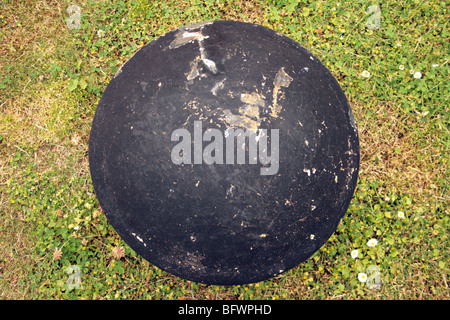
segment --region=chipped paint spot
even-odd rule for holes
[[[122,72],[122,68],[123,66],[116,72],[116,74],[112,77],[115,78]]]
[[[311,234],[310,237],[311,240],[314,240],[315,239],[315,235],[313,234]]]
[[[191,67],[189,72],[186,77],[188,81],[189,81],[195,78],[200,75],[198,68],[199,57],[196,57],[194,61],[190,62],[190,67]]]
[[[309,169],[305,169],[302,171],[308,174],[308,176],[310,176],[311,172]]]
[[[175,38],[169,45],[169,49],[174,49],[196,40],[199,42],[203,41],[205,39],[209,37],[207,35],[206,37],[200,32],[179,31],[175,34]]]
[[[240,127],[255,131],[258,129],[260,123],[256,120],[250,119],[252,118],[245,116],[247,115],[234,115],[230,110],[226,109],[227,110],[223,110],[225,117],[223,120],[229,125],[232,127]]]
[[[219,90],[224,88],[224,83],[226,79],[227,78],[225,78],[220,81],[216,82],[214,86],[211,91],[211,93],[215,96],[217,96],[217,93]]]
[[[282,68],[280,68],[277,74],[273,83],[274,87],[273,95],[272,116],[274,117],[278,117],[278,114],[281,112],[282,108],[278,103],[278,95],[282,86],[287,88],[290,84],[294,78],[290,77],[285,71],[283,66]]]
[[[245,93],[241,94],[241,98],[240,96],[241,101],[247,104],[261,106],[259,107],[264,107],[265,103],[265,99],[263,95],[262,95],[258,93],[254,92],[249,94],[247,93]]]
[[[205,57],[204,50],[201,50],[201,55],[202,61],[204,64],[213,74],[217,74],[218,72],[218,70],[216,66],[215,62]],[[201,49],[203,49],[202,47]]]
[[[138,236],[134,233],[131,234],[139,241],[143,243],[143,239]]]
[[[267,234],[261,234],[260,237],[263,238],[267,237]]]
[[[204,36],[202,33],[202,28],[206,25],[211,23],[196,24],[182,28],[175,34],[175,38],[169,45],[169,49],[173,49],[178,48],[190,42],[197,41],[199,46],[200,56],[201,60],[207,69],[213,74],[217,74],[218,70],[216,66],[215,62],[207,58],[203,44],[204,40],[209,38],[209,36]],[[201,29],[198,31],[192,32],[189,30],[194,30],[196,29]]]
[[[234,192],[235,186],[233,185],[231,185],[227,191],[226,197],[227,199],[229,195],[232,196],[233,194],[233,190]]]
[[[203,259],[204,261],[204,256],[197,253],[191,252],[187,252],[185,256],[183,257],[182,258],[181,253],[180,251],[180,256],[178,262],[178,264],[188,267],[192,270],[198,272],[203,272],[205,271],[205,267],[202,263]]]
[[[260,122],[260,107],[265,107],[265,100],[264,96],[256,92],[251,93],[247,93],[241,94],[240,98],[242,102],[246,104],[239,109],[239,115],[233,114],[229,109],[223,110],[225,116],[222,120],[226,122],[230,127],[242,127],[249,130],[255,131],[259,128]]]

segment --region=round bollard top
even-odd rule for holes
[[[230,285],[257,282],[279,275],[306,260],[323,245],[336,229],[349,206],[356,184],[359,166],[359,144],[357,128],[350,106],[338,83],[324,65],[310,52],[289,38],[262,26],[234,21],[213,21],[182,27],[159,37],[142,48],[129,59],[109,83],[99,103],[93,122],[89,144],[89,160],[92,180],[98,200],[112,226],[130,247],[155,266],[187,280],[210,284]]]

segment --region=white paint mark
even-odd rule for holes
[[[224,83],[226,79],[225,77],[223,80],[216,82],[214,86],[211,91],[214,96],[217,96],[218,89],[219,90],[224,88]]]
[[[308,175],[309,177],[311,173],[310,169],[305,169],[302,171],[308,174]]]
[[[233,189],[234,191],[235,187],[234,185],[230,185],[229,189],[227,191],[227,195],[232,195],[233,193]]]
[[[143,242],[143,239],[142,239],[134,233],[132,233],[132,234],[135,238],[141,242]]]
[[[170,43],[169,48],[172,49],[177,48],[186,44],[193,41],[197,41],[199,47],[200,55],[201,59],[204,64],[213,74],[217,74],[218,70],[214,61],[211,60],[206,57],[205,49],[203,45],[203,41],[209,38],[209,36],[204,36],[201,31],[203,27],[204,25],[199,26],[200,31],[193,32],[185,31],[191,28],[185,28],[183,32],[180,32],[175,35],[175,39]]]
[[[311,240],[314,240],[315,236],[314,234],[311,234],[310,237]]]
[[[217,74],[218,70],[215,63],[211,60],[206,58],[202,58],[202,60],[205,65],[213,74]]]

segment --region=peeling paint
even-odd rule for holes
[[[245,116],[247,115],[235,115],[228,109],[224,110],[223,111],[223,112],[225,116],[223,119],[226,123],[232,127],[240,127],[256,131],[259,126],[259,121],[251,119],[252,118]]]
[[[260,107],[265,107],[265,100],[264,96],[256,92],[251,93],[243,93],[240,98],[242,102],[246,104],[239,109],[239,115],[235,115],[228,109],[223,110],[224,116],[223,120],[231,127],[241,127],[246,129],[255,131],[259,128],[260,122]]]
[[[224,88],[224,83],[226,79],[227,78],[225,78],[220,81],[216,82],[214,86],[211,91],[211,93],[215,96],[217,96],[217,94],[219,90]]]
[[[280,68],[277,74],[273,83],[274,87],[273,96],[272,117],[278,117],[278,114],[281,112],[282,108],[278,103],[278,95],[282,86],[287,88],[290,84],[294,78],[290,77],[285,71],[283,66],[282,68]]]
[[[186,44],[196,40],[196,41],[200,42],[209,37],[207,35],[206,37],[200,32],[199,32],[178,31],[175,35],[175,39],[170,43],[169,48],[172,49],[178,48]]]
[[[199,57],[197,57],[194,61],[190,62],[190,66],[191,68],[189,72],[186,77],[188,81],[189,81],[199,76],[200,74],[199,70],[198,69]]]
[[[175,38],[169,45],[169,49],[175,49],[194,41],[197,41],[198,45],[199,45],[200,57],[201,60],[207,69],[213,74],[217,74],[218,70],[214,61],[210,60],[207,56],[202,42],[210,37],[203,35],[202,30],[204,26],[211,23],[200,23],[178,29],[180,30],[175,34]],[[200,29],[199,31],[191,32],[191,30],[195,30]]]

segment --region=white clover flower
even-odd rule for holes
[[[404,218],[405,214],[404,216],[404,212],[400,211],[398,213],[398,217],[400,218]]]
[[[355,259],[357,258],[359,254],[358,249],[357,251],[356,249],[351,252],[351,256],[354,260]]]
[[[358,273],[358,279],[360,282],[364,282],[363,283],[367,281],[367,274],[365,273]]]
[[[405,66],[404,68],[404,65],[400,65],[399,68],[400,70],[404,70]]]
[[[422,75],[421,72],[415,72],[414,74],[414,78],[419,79],[423,76]]]
[[[432,67],[435,68],[439,66],[438,64],[432,64]]]
[[[400,42],[398,42],[395,44],[399,47],[401,47],[402,46]]]
[[[98,30],[97,32],[97,36],[100,38],[104,36],[105,35],[105,31],[103,30]]]
[[[389,196],[388,198],[387,196],[384,200],[387,202],[391,201],[390,200]]]
[[[361,75],[366,78],[369,78],[370,76],[370,72],[366,70],[364,70]]]
[[[376,239],[370,239],[367,243],[368,246],[371,247],[375,247],[378,243]]]
[[[75,231],[79,230],[79,226],[78,225],[73,228]]]

